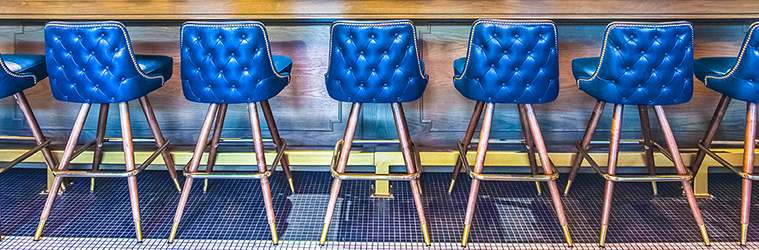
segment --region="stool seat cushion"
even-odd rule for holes
[[[45,59],[43,55],[8,54],[0,55],[2,58],[3,69],[0,75],[0,99],[17,93],[36,85],[37,82],[47,77],[47,74],[45,64]]]
[[[588,79],[594,74],[597,69],[599,61],[600,61],[600,57],[591,57],[589,58],[579,58],[572,60],[571,65],[572,63],[572,71],[573,75],[576,80],[581,79]]]
[[[688,102],[692,98],[693,88],[693,29],[690,22],[644,23],[612,22],[607,27],[601,58],[584,58],[572,61],[572,70],[578,84],[579,89],[600,101],[618,104],[645,105],[670,105]]]
[[[161,87],[172,75],[173,58],[162,56],[154,56],[134,55],[128,33],[125,26],[119,22],[111,21],[104,22],[50,22],[46,24],[44,30],[46,67],[50,79],[51,91],[56,100],[79,103],[115,103],[126,102],[140,98]]]
[[[738,59],[737,57],[711,57],[707,58],[702,58],[694,60],[694,73],[697,79],[705,83],[705,76],[711,76],[720,77],[726,75],[730,70],[736,63]]]
[[[235,21],[233,22],[187,22],[181,26],[181,72],[183,91],[185,98],[190,101],[204,103],[250,103],[268,100],[282,91],[289,83],[291,78],[290,73],[293,61],[289,57],[270,54],[268,35],[264,25],[260,22],[250,21]]]
[[[139,67],[146,75],[151,76],[162,76],[166,79],[168,79],[172,76],[173,66],[173,59],[167,56],[153,55],[135,55],[135,58]],[[153,87],[157,88],[161,85]]]
[[[493,103],[511,103],[530,104],[551,102],[557,98],[559,90],[558,53],[555,24],[550,21],[525,21],[491,20],[482,19],[474,22],[471,32],[467,57],[454,61],[454,76],[453,83],[457,90],[465,97],[472,100]]]

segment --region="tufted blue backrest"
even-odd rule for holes
[[[332,24],[331,31],[329,68],[326,74],[326,85],[329,95],[338,101],[353,102],[389,103],[414,101],[422,96],[428,81],[428,77],[423,71],[423,66],[418,54],[416,31],[412,22],[407,20],[368,22],[360,22],[338,21]]]
[[[125,102],[146,94],[155,89],[144,87],[156,85],[160,86],[167,80],[162,76],[147,76],[137,65],[126,28],[120,22],[109,21],[105,22],[50,22],[45,25],[45,55],[50,82],[53,95],[56,99],[63,101],[86,103],[104,103]]]
[[[466,64],[462,74],[454,79],[454,86],[467,98],[478,101],[505,103],[543,103],[555,100],[558,94],[559,88],[558,52],[556,26],[552,21],[518,21],[478,20],[473,24],[470,38]]]
[[[210,103],[243,103],[256,102],[269,99],[277,94],[289,83],[290,75],[277,73],[271,58],[267,33],[263,23],[247,21],[243,22],[187,22],[181,26],[181,71],[183,91],[186,98],[191,101]]]
[[[607,26],[600,62],[596,72],[588,79],[579,79],[578,84],[581,89],[597,97],[603,97],[602,101],[623,104],[648,105],[665,105],[689,102],[693,92],[693,28],[690,22],[641,23],[613,22]]]
[[[759,22],[756,22],[751,25],[743,43],[739,54],[737,63],[723,76],[706,75],[705,79],[705,84],[710,87],[719,89],[733,98],[746,101],[755,102],[759,93]]]

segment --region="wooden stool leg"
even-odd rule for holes
[[[110,104],[108,103],[100,103],[100,110],[98,120],[97,130],[96,134],[95,145],[93,156],[92,170],[98,170],[101,163],[102,163],[103,153],[104,140]],[[93,176],[90,180],[90,192],[94,192],[95,179]]]
[[[582,140],[581,141],[581,146],[587,150],[593,134],[597,125],[604,108],[605,102],[601,101],[597,101],[591,116],[587,124],[585,132]],[[583,160],[582,155],[578,152],[575,156],[574,160],[572,164],[567,184],[565,188],[564,195],[566,196],[579,169]]]
[[[620,141],[622,117],[623,117],[623,111],[624,105],[619,104],[615,104],[614,109],[609,152],[608,161],[608,175],[615,175],[616,171]],[[599,244],[602,248],[604,246],[609,222],[614,182],[608,179],[605,186],[604,201],[602,216],[602,226]]]
[[[67,169],[76,146],[77,141],[80,135],[87,117],[91,104],[86,103],[81,106],[75,123],[68,141],[65,147],[63,155],[57,169],[59,172]],[[53,185],[50,189],[45,205],[43,209],[38,227],[35,233],[34,240],[37,241],[41,239],[41,234],[46,221],[49,216],[54,201],[57,195],[59,187],[60,187],[63,180],[63,177],[55,177]]]
[[[472,140],[474,134],[480,118],[485,102],[476,102],[473,113],[466,131],[465,136],[462,142],[466,144],[464,148],[467,149]],[[449,186],[448,193],[451,193],[456,180],[459,173],[463,164],[458,157],[452,173],[451,178],[451,182]]]
[[[520,120],[521,127],[526,149],[527,149],[527,156],[530,166],[532,175],[536,175],[539,173],[536,158],[535,141],[534,143],[532,133],[529,123],[528,119],[528,115],[525,111],[525,107],[521,104],[517,104]],[[541,186],[539,181],[535,181],[536,186],[538,195],[542,195]]]
[[[668,146],[673,158],[675,166],[679,175],[682,175],[686,174],[686,170],[681,158],[680,153],[669,124],[662,107],[658,105],[654,107],[663,131]],[[698,226],[701,232],[705,245],[709,247],[710,243],[709,238],[704,225],[703,219],[694,194],[690,181],[686,180],[682,182],[685,193]]]
[[[482,173],[487,150],[488,141],[489,139],[494,109],[494,103],[486,103],[483,121],[477,152],[476,161],[474,169],[474,173],[480,174]],[[464,225],[465,226],[461,244],[464,248],[467,243],[471,224],[473,220],[475,205],[479,188],[480,180],[473,178],[472,180]]]
[[[407,170],[409,174],[414,174],[419,166],[415,166],[416,163],[415,156],[412,150],[410,135],[405,119],[405,115],[401,103],[391,103],[392,107],[395,123],[404,160]],[[421,197],[420,185],[417,179],[410,181],[412,193],[417,210],[419,216],[425,244],[428,246],[430,245],[430,240],[427,228],[427,224]]]
[[[218,154],[218,149],[222,132],[228,104],[224,103],[223,104],[219,104],[218,111],[216,115],[215,124],[213,130],[214,131],[212,136],[210,150],[207,160],[206,171],[208,173],[212,172],[215,165]],[[208,187],[209,179],[204,179],[203,193],[206,193]]]
[[[757,103],[748,103],[747,107],[746,128],[744,146],[744,162],[743,160],[744,172],[749,174],[753,174],[754,153],[755,149]],[[741,233],[740,244],[745,246],[747,239],[747,233],[749,222],[749,216],[751,203],[752,180],[746,179],[742,179],[742,195],[741,218]]]
[[[135,166],[134,153],[134,149],[132,140],[130,118],[129,110],[127,101],[119,103],[120,118],[122,134],[122,142],[125,160],[125,167],[127,172],[134,170]],[[141,221],[137,187],[136,176],[132,175],[127,177],[128,187],[130,195],[130,200],[137,239],[139,242],[143,242],[140,221]]]
[[[192,172],[197,172],[203,153],[208,142],[207,142],[214,119],[214,117],[219,110],[218,104],[210,104],[206,116],[190,163],[189,170]],[[180,198],[168,241],[170,243],[174,243],[178,225],[181,220],[191,189],[193,178],[185,178],[184,190],[183,188]]]
[[[282,146],[282,140],[279,134],[278,129],[269,104],[267,99],[261,102],[261,107],[273,141],[276,147],[278,148]],[[289,158],[285,152],[280,162],[287,178],[290,186],[291,192],[295,192],[294,186],[292,178],[292,174],[289,167]]]
[[[731,98],[723,94],[717,106],[710,122],[707,128],[707,131],[703,138],[700,142],[705,148],[710,148],[712,142],[718,128],[726,112],[731,100]],[[703,150],[699,149],[699,150],[691,164],[691,170],[695,177],[698,172],[701,165],[707,153]]]
[[[339,159],[336,172],[344,174],[350,153],[350,149],[352,144],[357,122],[359,117],[362,104],[360,103],[353,103],[351,109],[344,135],[342,147],[341,146]],[[340,189],[341,180],[337,178],[334,178],[330,194],[330,198],[324,221],[324,226],[321,235],[319,244],[323,246],[325,243],[327,234],[333,215]]]
[[[256,103],[249,103],[248,108],[251,124],[256,157],[256,162],[258,166],[259,173],[263,173],[267,171],[267,164],[265,158],[265,153],[263,143],[263,138]],[[272,236],[272,241],[274,245],[278,245],[278,237],[276,232],[275,215],[274,216],[273,202],[268,178],[260,178],[261,186],[264,198],[265,207]]]
[[[545,145],[532,105],[528,104],[518,104],[519,108],[527,115],[526,119],[527,119],[529,130],[532,134],[527,137],[532,137],[532,141],[534,142],[534,148],[536,148],[540,157],[543,168],[546,175],[553,174],[553,170],[552,163],[548,155]],[[560,197],[560,194],[555,180],[549,180],[548,183],[549,190],[561,225],[569,247],[573,247],[573,242],[569,233],[568,224]]]
[[[641,131],[644,142],[645,152],[645,158],[646,166],[648,169],[650,175],[656,175],[656,172],[654,158],[654,151],[652,139],[652,135],[650,127],[648,111],[648,107],[644,105],[638,105],[640,121],[641,125]],[[655,181],[652,182],[653,194],[658,196],[658,191],[657,186]]]
[[[24,115],[37,144],[42,144],[46,139],[28,102],[23,92],[17,92],[14,96],[18,104]],[[57,163],[55,155],[51,151],[49,147],[45,147],[40,150],[49,168],[53,169],[57,167]]]
[[[159,125],[156,118],[152,107],[147,96],[142,96],[139,100],[145,116],[149,126],[155,139],[157,146],[160,147],[167,143],[161,132]],[[178,191],[181,192],[181,188],[177,179],[177,171],[172,157],[168,149],[162,152],[162,157],[164,161],[168,171]]]

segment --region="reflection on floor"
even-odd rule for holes
[[[102,249],[106,246],[112,249],[244,249],[272,248],[259,182],[255,180],[212,180],[207,193],[202,193],[202,183],[196,180],[174,245],[166,243],[179,197],[166,171],[146,171],[138,176],[138,182],[143,231],[146,242],[136,244],[125,179],[97,179],[95,192],[89,192],[89,179],[74,179],[74,185],[57,199],[40,242],[33,242],[31,238],[36,228],[45,197],[38,194],[45,186],[45,170],[16,168],[0,175],[1,233],[8,236],[0,245],[1,249]],[[564,240],[551,200],[543,186],[545,195],[538,197],[534,182],[485,182],[481,187],[470,237],[470,249],[565,249]],[[617,183],[606,249],[702,249],[700,234],[678,183],[658,183],[659,195],[653,197],[650,183]],[[345,181],[342,186],[341,194],[328,236],[328,248],[370,249],[423,248],[419,222],[407,182],[394,182],[395,197],[391,199],[370,198],[371,181]],[[277,171],[271,178],[277,227],[281,242],[277,249],[316,249],[326,208],[332,178],[328,172],[293,172],[296,192],[292,194],[282,173]],[[449,173],[423,173],[422,177],[423,199],[434,249],[457,249],[461,238],[470,178],[461,174],[452,193],[448,196]],[[715,249],[742,249],[735,243],[738,239],[740,204],[740,179],[733,174],[711,174],[710,190],[714,198],[698,200]],[[579,174],[568,197],[562,198],[569,221],[572,235],[579,249],[595,249],[599,234],[604,180],[595,174]],[[759,248],[759,216],[753,216],[749,233],[750,247]],[[566,174],[559,179],[560,191],[564,188]]]

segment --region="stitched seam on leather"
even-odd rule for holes
[[[14,77],[20,78],[31,77],[33,78],[35,84],[37,83],[37,79],[35,75],[33,74],[25,74],[23,75],[14,73],[8,69],[2,57],[0,57],[0,64],[5,72]]]
[[[417,62],[420,75],[423,79],[427,79],[430,77],[424,73],[421,68],[421,58],[419,55],[419,49],[417,43],[417,31],[414,24],[410,21],[391,21],[369,22],[352,22],[340,21],[332,24],[330,31],[330,37],[333,38],[333,32],[335,27],[339,25],[353,26],[364,27],[374,27],[393,26],[403,24],[407,24],[411,26],[413,32],[414,39],[413,39]],[[333,59],[332,58],[332,39],[330,39],[329,48],[329,60]],[[329,62],[327,72],[330,73],[331,62]]]
[[[589,82],[595,79],[598,74],[603,61],[608,41],[608,37],[610,32],[612,28],[617,27],[631,27],[654,28],[665,28],[670,27],[689,26],[691,30],[691,46],[693,43],[693,29],[692,24],[685,22],[667,22],[663,23],[655,24],[640,22],[611,22],[607,27],[604,38],[601,54],[598,65],[594,73],[590,78],[586,79],[577,79],[577,84],[578,88],[581,81]]]
[[[274,66],[271,52],[269,43],[268,34],[264,26],[260,23],[253,22],[247,23],[246,22],[233,24],[214,24],[211,22],[194,22],[183,24],[180,33],[180,49],[182,45],[183,37],[184,27],[188,26],[216,28],[217,27],[251,27],[255,26],[261,29],[264,36],[267,51],[269,58],[270,66],[275,75],[280,78],[287,78],[289,83],[291,77],[291,73],[285,76],[279,74]]]
[[[464,76],[467,70],[469,62],[471,50],[471,43],[473,38],[475,27],[480,24],[483,23],[502,24],[520,26],[531,26],[550,25],[554,30],[554,35],[555,43],[554,45],[557,49],[558,54],[558,37],[556,28],[555,24],[551,21],[536,21],[532,22],[518,21],[511,21],[489,20],[477,20],[473,25],[470,32],[470,36],[469,43],[467,49],[466,61],[465,64],[464,69],[458,78],[454,77],[454,80],[461,80]]]
[[[66,28],[99,27],[115,27],[119,28],[122,32],[124,36],[127,41],[126,46],[128,50],[134,66],[139,74],[148,79],[161,79],[162,84],[166,82],[162,75],[156,76],[149,76],[140,69],[131,47],[131,43],[130,38],[127,32],[125,27],[122,23],[115,21],[110,21],[105,23],[89,24],[84,25],[65,23],[49,23],[45,25],[45,29],[49,26],[57,26]]]
[[[712,76],[706,75],[704,85],[709,85],[707,83],[708,79],[715,79],[719,80],[724,79],[730,77],[739,66],[742,59],[745,51],[748,46],[748,42],[750,38],[751,38],[754,31],[758,28],[759,28],[759,22],[755,22],[750,26],[750,30],[743,45],[739,54],[738,59],[735,65],[723,76]]]

